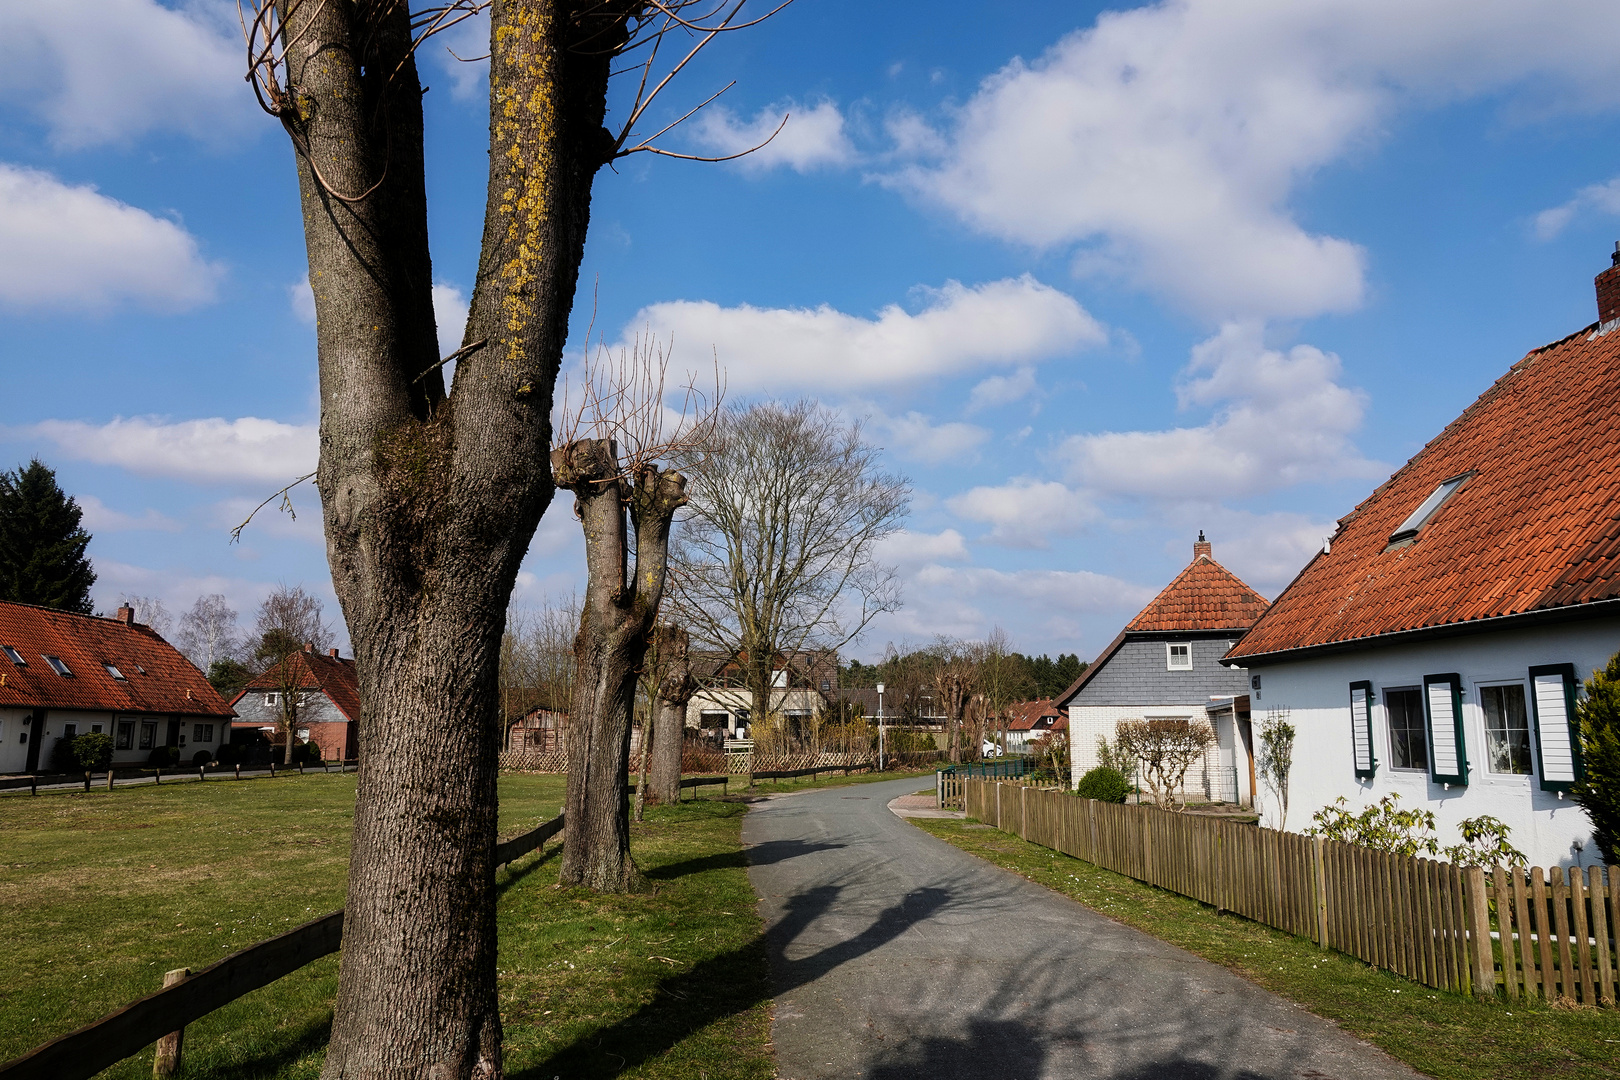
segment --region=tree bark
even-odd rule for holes
[[[683,628],[664,623],[655,631],[656,653],[659,663],[656,700],[653,704],[653,737],[649,783],[650,794],[658,801],[667,803],[678,801],[687,706],[697,687],[697,683],[691,672],[688,634]]]
[[[494,866],[499,651],[507,605],[521,559],[553,491],[547,460],[552,397],[587,228],[591,181],[612,145],[602,126],[610,56],[623,37],[623,5],[597,6],[584,18],[558,0],[494,0],[492,18],[490,169],[482,252],[464,341],[472,347],[456,369],[453,394],[445,395],[431,298],[420,83],[413,60],[409,5],[373,0],[277,1],[286,49],[287,100],[275,104],[294,144],[317,325],[322,409],[318,477],[333,583],[350,632],[365,709],[339,986],[323,1077],[375,1080],[496,1078],[502,1071],[495,965]],[[590,48],[572,48],[586,34],[596,35]]]
[[[664,586],[669,532],[674,513],[685,501],[685,479],[677,472],[660,472],[654,465],[628,480],[621,476],[616,445],[608,439],[578,440],[553,452],[552,461],[558,485],[573,490],[585,536],[588,581],[575,648],[577,666],[565,812],[568,823],[559,880],[603,892],[632,891],[641,882],[630,855],[627,774],[636,681],[645,659]],[[625,509],[635,527],[635,566],[632,572]]]

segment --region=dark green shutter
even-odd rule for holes
[[[1430,777],[1433,782],[1463,786],[1468,783],[1468,767],[1462,712],[1460,675],[1454,673],[1424,676],[1424,705],[1429,744]]]

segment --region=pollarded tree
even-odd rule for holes
[[[588,225],[592,182],[602,165],[639,149],[662,153],[639,135],[647,110],[690,56],[725,30],[743,27],[738,2],[715,6],[685,0],[328,0],[250,0],[246,19],[251,82],[262,105],[285,129],[293,150],[315,309],[321,404],[318,485],[332,578],[353,645],[365,710],[339,985],[325,1077],[492,1079],[503,1073],[497,996],[494,870],[499,655],[510,594],[536,525],[552,498],[550,413]],[[479,265],[460,349],[441,359],[431,297],[422,94],[414,52],[431,34],[484,9],[490,19],[488,179]],[[624,107],[607,127],[609,82],[616,65],[628,68]],[[692,36],[675,56],[656,47],[672,33]],[[448,394],[442,372],[451,358],[457,362]]]
[[[705,400],[690,387],[680,422],[666,433],[664,422],[664,374],[668,359],[650,339],[605,364],[587,365],[583,381],[583,404],[576,415],[564,404],[563,426],[551,460],[557,486],[573,492],[575,515],[581,521],[586,545],[587,583],[574,650],[576,671],[568,738],[567,833],[559,875],[561,881],[606,892],[634,890],[641,880],[630,856],[627,772],[637,682],[643,672],[663,597],[673,516],[687,501],[685,476],[659,464],[677,455],[697,459],[710,450],[720,391],[717,374],[714,398]]]
[[[879,559],[879,543],[902,527],[909,505],[908,481],[881,468],[878,448],[865,441],[860,424],[847,422],[813,401],[790,404],[768,402],[726,411],[719,427],[720,452],[682,463],[693,483],[690,503],[683,513],[672,554],[675,605],[679,619],[702,644],[738,658],[756,722],[770,715],[777,657],[792,665],[804,651],[838,649],[856,638],[878,614],[896,609],[901,601],[894,571]]]
[[[12,472],[0,472],[0,600],[45,606],[88,615],[94,609],[88,592],[97,578],[85,553],[92,536],[81,527],[82,512],[74,500],[59,488],[53,471],[36,459]]]
[[[650,793],[657,802],[675,802],[678,797],[687,706],[699,687],[690,663],[690,636],[683,627],[664,622],[656,627],[647,665],[647,682],[651,721],[649,727],[651,743],[645,750],[650,763],[644,771]]]

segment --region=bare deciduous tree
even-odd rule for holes
[[[199,596],[191,608],[182,616],[175,644],[203,673],[208,673],[216,661],[224,659],[238,659],[244,648],[238,625],[238,613],[232,609],[224,596],[218,593]]]
[[[324,603],[300,586],[290,587],[283,584],[277,587],[261,603],[257,613],[255,628],[257,639],[253,657],[262,671],[269,672],[276,697],[278,733],[284,738],[285,763],[292,764],[297,737],[298,714],[304,699],[306,669],[296,655],[305,650],[322,651],[329,647],[333,638],[331,628],[324,622]]]
[[[576,664],[572,645],[579,626],[581,606],[577,595],[571,593],[553,600],[549,599],[535,610],[515,610],[509,613],[502,645],[500,673],[501,716],[503,723],[509,723],[537,708],[567,714],[571,704]]]
[[[586,544],[587,584],[574,651],[577,669],[570,721],[566,815],[568,833],[559,874],[561,881],[603,891],[628,891],[640,881],[630,855],[627,774],[636,691],[664,593],[672,518],[687,501],[685,476],[658,463],[679,455],[698,460],[711,451],[720,391],[717,372],[714,396],[705,399],[690,383],[680,419],[666,430],[663,393],[668,356],[650,338],[612,358],[585,366],[578,412],[567,407],[551,462],[558,487],[572,491]]]
[[[637,801],[638,820],[644,794],[650,794],[656,802],[672,803],[678,799],[687,706],[699,686],[691,667],[688,633],[682,628],[665,622],[656,627],[647,660],[645,685],[650,703],[650,746],[644,736],[644,768]]]
[[[737,656],[750,697],[753,724],[769,716],[776,658],[793,659],[813,649],[835,650],[855,639],[878,614],[897,609],[900,599],[895,571],[878,560],[878,543],[901,528],[911,495],[906,479],[881,470],[878,449],[864,440],[860,423],[847,423],[815,402],[801,401],[788,405],[771,402],[726,411],[719,429],[721,452],[683,463],[693,487],[672,550],[673,595],[679,619],[703,645]]]
[[[135,621],[148,626],[160,636],[168,639],[173,623],[173,618],[161,599],[156,597],[134,594],[120,594],[119,605],[131,607]]]
[[[262,107],[279,120],[293,146],[315,309],[321,397],[320,490],[329,564],[354,648],[366,711],[338,994],[323,1076],[492,1080],[503,1073],[495,969],[494,867],[499,653],[508,603],[521,560],[552,494],[550,413],[589,219],[592,180],[604,164],[634,152],[670,153],[653,144],[673,123],[647,134],[649,109],[696,53],[725,31],[744,27],[740,3],[690,0],[452,0],[416,7],[400,0],[247,0],[249,78]],[[431,296],[422,94],[415,52],[431,35],[485,9],[490,18],[488,181],[480,260],[461,348],[440,358]],[[609,129],[608,92],[617,62],[626,93]],[[457,363],[448,395],[442,372]]]
[[[1114,752],[1140,764],[1142,778],[1159,807],[1179,811],[1184,810],[1183,788],[1185,777],[1191,766],[1201,758],[1215,742],[1215,734],[1208,723],[1180,718],[1154,718],[1143,720],[1122,720],[1117,724]]]

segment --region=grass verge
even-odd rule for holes
[[[860,773],[848,776],[829,776],[812,781],[808,778],[797,778],[782,780],[759,781],[750,791],[754,794],[789,793],[817,788],[833,787],[886,781],[912,777],[928,779],[928,791],[933,791],[934,769],[920,770],[892,770],[884,772]],[[745,775],[742,779],[741,793],[749,793]]]
[[[0,959],[0,1060],[7,1059],[156,990],[166,969],[202,966],[344,903],[355,776],[314,775],[261,781],[177,784],[7,801],[0,823],[0,911],[16,929]],[[657,890],[633,897],[603,897],[555,887],[556,844],[499,873],[500,981],[509,1077],[612,1075],[606,1064],[624,1058],[626,1076],[769,1077],[766,961],[740,848],[741,805],[705,801],[648,810],[648,821],[633,830],[634,853]],[[187,1027],[187,1077],[314,1078],[322,1065],[336,987],[337,956],[319,961]],[[515,774],[500,778],[502,836],[554,817],[563,799],[563,777]],[[103,1073],[120,1079],[151,1076],[150,1050]],[[685,1005],[673,1015],[660,1002]]]
[[[1102,914],[1221,965],[1337,1024],[1426,1074],[1446,1080],[1475,1080],[1482,1077],[1539,1080],[1552,1076],[1620,1077],[1620,1012],[1584,1007],[1562,1008],[1532,1003],[1485,1002],[1432,990],[1295,937],[1134,880],[972,822],[947,819],[912,819],[910,823],[968,852],[1061,893]]]

